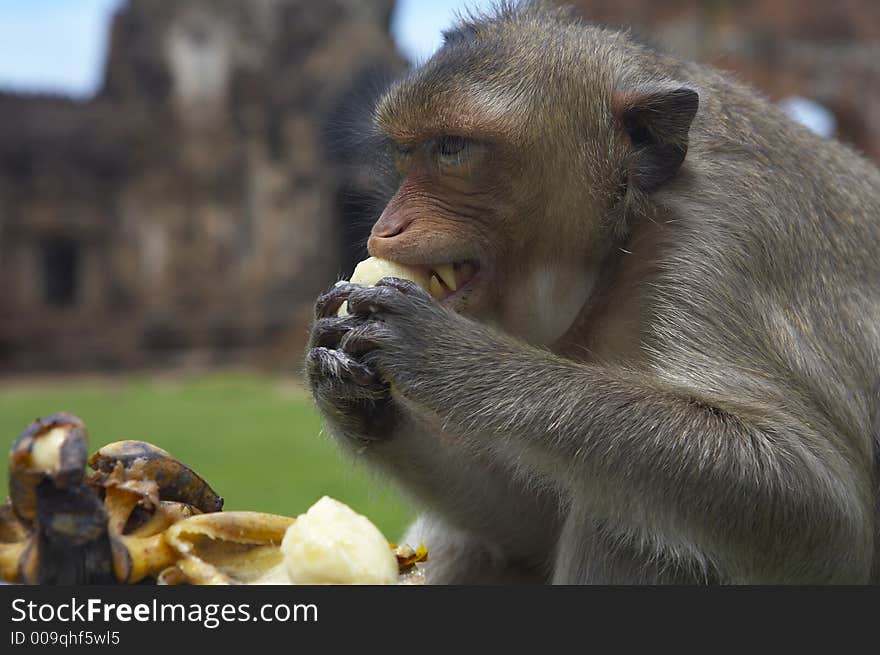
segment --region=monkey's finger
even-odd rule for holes
[[[332,378],[344,381],[350,381],[361,386],[373,386],[381,383],[379,377],[372,369],[358,361],[343,351],[321,347],[310,349],[306,357],[307,374],[313,379]]]
[[[358,356],[382,346],[391,336],[391,332],[385,324],[377,322],[365,323],[353,328],[344,335],[339,344],[339,349],[352,356]]]
[[[393,286],[384,285],[363,287],[351,291],[348,300],[348,307],[351,314],[362,316],[374,316],[378,314],[406,314],[411,313],[413,308],[412,299]]]
[[[317,319],[313,327],[310,343],[310,347],[319,347],[336,348],[342,338],[351,330],[362,324],[363,319],[355,316],[350,315],[345,317],[332,317]]]
[[[393,277],[385,277],[376,282],[376,286],[385,286],[393,288],[408,296],[419,298],[427,302],[433,301],[432,296],[423,287],[411,280]]]
[[[315,304],[315,319],[331,317],[336,315],[340,307],[348,298],[351,291],[360,287],[362,285],[353,284],[346,281],[336,283],[327,293],[321,295],[317,300]]]

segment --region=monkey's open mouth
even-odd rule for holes
[[[428,290],[432,297],[440,302],[444,302],[465,292],[475,279],[479,271],[479,264],[474,261],[463,261],[434,266],[430,269]]]

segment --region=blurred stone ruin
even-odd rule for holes
[[[784,106],[803,106],[802,99],[821,105],[833,116],[832,134],[876,161],[880,161],[880,4],[874,0],[841,0],[835,3],[819,0],[645,0],[572,0],[572,4],[591,21],[632,30],[636,37],[691,59],[713,65],[734,75]]]
[[[244,364],[298,370],[314,297],[364,256],[365,237],[383,202],[362,136],[372,97],[407,66],[389,36],[394,0],[128,0],[114,18],[103,86],[95,98],[83,102],[54,96],[0,95],[0,372],[87,370]],[[778,102],[815,101],[830,112],[835,136],[880,160],[880,3],[870,0],[744,0],[573,0],[579,11],[593,22],[630,27],[636,35],[681,54],[733,72]]]
[[[388,33],[394,0],[176,0],[129,0],[114,18],[104,84],[95,98],[82,102],[60,97],[0,94],[0,372],[246,363],[298,368],[313,298],[339,274],[348,272],[364,253],[358,247],[380,202],[357,135],[372,97],[405,66]]]

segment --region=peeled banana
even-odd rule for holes
[[[394,277],[409,280],[417,284],[424,289],[428,289],[430,284],[430,274],[417,268],[375,257],[371,257],[357,264],[349,282],[366,285],[373,285],[384,277]],[[343,302],[336,315],[342,317],[349,315],[347,302]]]
[[[373,523],[341,502],[325,496],[303,514],[288,528],[281,545],[287,574],[291,582],[297,584],[395,584],[398,580],[398,562],[387,541]]]

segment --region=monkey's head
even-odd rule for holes
[[[375,126],[395,159],[397,189],[374,226],[367,246],[371,255],[435,271],[442,287],[441,301],[452,309],[495,324],[532,342],[546,344],[558,339],[570,327],[588,302],[602,262],[626,232],[627,211],[674,180],[686,156],[689,126],[697,110],[698,93],[673,80],[654,54],[646,66],[645,51],[618,33],[581,25],[546,9],[502,6],[495,16],[472,18],[445,34],[445,44],[428,62],[392,87],[375,106]],[[631,63],[619,53],[631,53]]]

